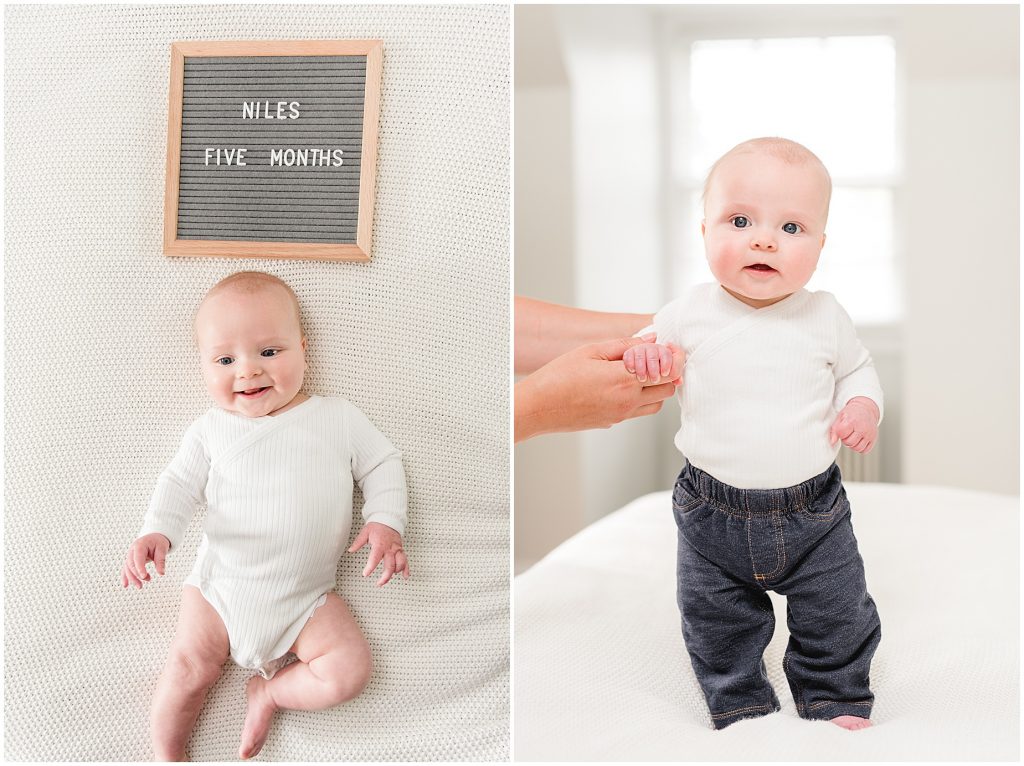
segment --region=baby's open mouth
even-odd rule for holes
[[[775,271],[775,269],[769,265],[765,264],[757,263],[759,264],[753,264],[747,267],[748,268],[760,271]]]
[[[252,398],[258,396],[270,387],[260,387],[236,392],[238,394],[247,397]]]

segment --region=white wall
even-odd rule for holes
[[[937,7],[914,9],[929,22],[905,24],[907,79],[907,177],[905,200],[907,240],[905,282],[907,317],[905,325],[904,482],[949,485],[1017,494],[1019,490],[1019,153],[1018,8],[1010,6],[980,8]]]
[[[516,8],[515,133],[516,137],[514,207],[515,291],[535,298],[568,305],[577,305],[577,295],[574,260],[574,231],[570,92],[552,8],[541,6]],[[578,433],[539,438],[514,447],[515,549],[517,571],[539,558],[552,547],[586,525],[582,493],[576,489],[583,483],[582,438]],[[553,495],[559,499],[557,513],[550,504]]]

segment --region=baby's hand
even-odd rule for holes
[[[138,588],[142,588],[142,581],[150,580],[150,576],[146,568],[149,561],[153,561],[158,575],[162,576],[165,571],[165,559],[170,546],[169,538],[159,533],[152,533],[139,538],[132,543],[127,554],[121,573],[122,586],[126,588],[131,584]]]
[[[855,397],[849,401],[834,421],[829,432],[830,444],[834,445],[838,439],[848,447],[859,453],[865,454],[871,450],[877,438],[879,413],[877,405],[871,400],[865,397]]]
[[[623,359],[626,370],[637,377],[638,382],[656,384],[670,377],[673,372],[673,352],[679,353],[679,349],[672,344],[663,345],[651,342],[646,342],[631,347],[624,352]],[[656,336],[652,333],[641,336],[644,341],[653,341]],[[673,379],[678,380],[680,375],[676,374]]]
[[[357,551],[369,543],[371,548],[367,564],[363,572],[364,577],[369,576],[383,559],[384,569],[381,577],[377,583],[378,587],[386,584],[396,572],[402,572],[404,579],[409,577],[408,560],[403,550],[401,535],[393,529],[381,523],[369,522],[363,528],[350,548],[349,552]]]

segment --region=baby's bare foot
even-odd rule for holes
[[[872,726],[872,722],[868,719],[848,715],[844,715],[831,719],[831,722],[843,728],[850,730],[856,730],[866,728]]]
[[[268,682],[260,676],[254,676],[247,682],[246,691],[248,699],[248,705],[241,738],[239,757],[243,759],[251,758],[259,753],[265,743],[273,715],[277,708],[267,687]]]

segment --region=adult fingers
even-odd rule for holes
[[[602,342],[590,345],[588,353],[592,358],[608,361],[617,361],[622,359],[626,350],[639,344],[652,341],[637,337],[631,337],[629,338],[621,338]]]
[[[368,562],[363,572],[363,577],[367,576],[378,566],[384,555],[383,547],[378,546],[371,546],[371,551],[368,558]]]
[[[658,412],[663,405],[663,401],[659,401],[650,404],[644,405],[635,409],[628,417],[631,418],[639,417],[653,414]]]
[[[389,552],[384,557],[384,567],[382,575],[376,584],[379,586],[386,584],[391,578],[395,571],[396,565],[395,555]]]
[[[675,393],[676,386],[671,382],[643,387],[640,393],[639,399],[640,406],[662,401]]]

